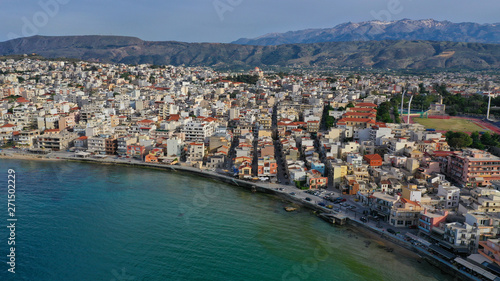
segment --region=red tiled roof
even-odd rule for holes
[[[351,118],[347,117],[339,120],[338,122],[349,122],[347,121],[355,122],[372,123],[377,123],[374,120],[366,118]]]
[[[382,160],[382,157],[378,154],[368,154],[363,156],[366,157],[364,158],[371,160]]]
[[[16,99],[16,102],[21,103],[26,103],[30,102],[30,101],[22,97],[18,97],[20,98]]]
[[[373,107],[377,107],[377,105],[372,103],[358,103],[357,102],[356,107],[363,106]]]
[[[354,116],[367,117],[376,117],[376,115],[372,113],[360,112],[348,112],[342,115],[348,117]]]
[[[401,198],[401,201],[404,203],[412,204],[413,205],[420,206],[420,204],[416,203],[418,202],[413,201],[403,198]]]
[[[170,115],[168,120],[166,121],[178,121],[180,119],[180,115],[176,114],[171,114],[173,115]]]

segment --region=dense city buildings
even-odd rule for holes
[[[462,147],[450,147],[444,132],[427,129],[422,125],[400,119],[399,104],[387,107],[391,100],[401,96],[405,91],[416,97],[425,93],[436,93],[435,85],[444,85],[454,95],[486,94],[497,96],[500,92],[496,76],[480,73],[436,73],[423,76],[411,75],[402,76],[376,73],[359,75],[336,73],[325,75],[315,72],[292,75],[268,73],[256,68],[248,73],[223,73],[202,67],[185,67],[32,60],[27,56],[24,60],[0,60],[0,144],[4,147],[14,147],[26,153],[64,153],[77,157],[129,159],[163,165],[179,165],[250,181],[279,184],[310,192],[325,190],[339,192],[340,198],[324,198],[323,206],[337,213],[335,205],[350,197],[363,211],[363,219],[386,224],[403,232],[412,230],[421,239],[442,243],[450,252],[484,256],[492,264],[499,264],[498,247],[500,212],[500,159],[493,148],[488,151]],[[444,114],[445,108],[442,99],[423,109],[420,114]],[[238,82],[242,75],[256,75],[256,84]]]

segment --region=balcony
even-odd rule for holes
[[[427,225],[431,225],[431,223],[426,221],[422,219],[419,219],[419,223],[420,222]]]

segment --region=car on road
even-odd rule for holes
[[[311,198],[307,197],[304,199],[307,201],[311,201]]]
[[[396,235],[396,231],[395,231],[392,229],[388,228],[387,231],[388,232],[394,235]]]
[[[295,196],[297,194],[295,192],[291,192],[290,195]]]
[[[321,202],[319,202],[318,205],[324,207],[326,206],[325,203]]]
[[[366,219],[366,217],[361,217],[360,220],[361,221],[365,223],[369,220]]]

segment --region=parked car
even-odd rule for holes
[[[304,199],[307,201],[311,201],[311,198],[307,197]]]
[[[361,221],[365,223],[367,222],[367,221],[366,217],[361,217],[360,220]]]
[[[387,231],[388,232],[395,235],[396,233],[397,232],[392,229],[388,228]]]

